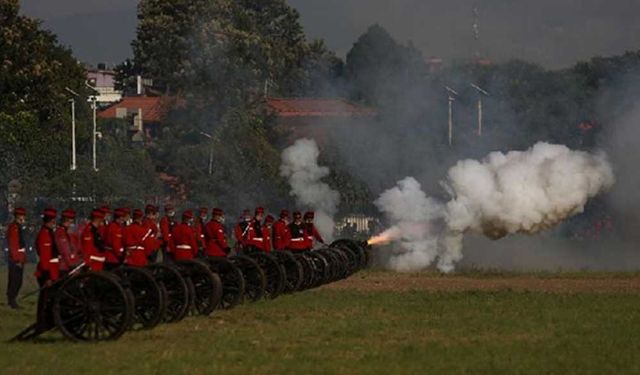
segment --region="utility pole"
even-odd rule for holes
[[[71,104],[72,128],[72,157],[71,170],[74,171],[77,169],[76,156],[76,132],[75,109],[75,98],[72,97],[69,101]],[[76,92],[65,86],[65,90],[75,97],[80,96]]]
[[[478,136],[482,136],[483,124],[483,96],[490,96],[490,94],[485,90],[478,86],[478,85],[471,83],[470,86],[476,90],[478,94],[478,100],[477,104],[478,112],[478,127],[477,132]]]
[[[210,150],[209,157],[208,174],[211,175],[212,175],[213,169],[213,148],[211,145]],[[214,138],[209,134],[201,131],[200,134],[209,139],[211,140]]]
[[[453,138],[453,104],[455,101],[455,97],[460,96],[457,92],[448,86],[444,86],[448,93],[448,142],[450,147],[452,146]]]
[[[96,117],[97,103],[97,99],[94,94],[91,99],[92,99],[93,120],[92,141],[92,158],[93,170],[97,172],[98,171],[97,164],[97,143],[96,145],[97,139],[97,121]]]

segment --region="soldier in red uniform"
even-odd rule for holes
[[[227,242],[224,224],[225,219],[223,210],[219,208],[214,208],[212,212],[212,218],[206,225],[204,230],[206,247],[205,248],[205,255],[208,257],[225,257],[229,254],[230,250]]]
[[[103,224],[100,228],[100,236],[105,239],[106,233],[106,229],[109,223],[111,223],[112,219],[112,213],[111,209],[108,205],[104,205],[97,209],[102,212],[104,217]]]
[[[275,219],[272,215],[268,215],[265,219],[264,224],[262,228],[263,236],[263,245],[262,250],[268,253],[272,252],[272,243],[271,239],[272,227]]]
[[[204,249],[206,246],[205,242],[204,229],[206,224],[206,220],[208,211],[209,210],[205,207],[200,208],[198,217],[195,219],[194,228],[195,233],[197,242],[199,246],[199,248]]]
[[[280,250],[284,250],[288,248],[290,238],[289,227],[289,210],[282,210],[280,214],[280,218],[274,223],[273,228],[272,234],[273,244],[273,249],[277,251]]]
[[[247,246],[248,246],[248,234],[252,222],[251,217],[250,210],[246,209],[243,212],[239,222],[236,225],[234,229],[234,234],[236,241],[236,246],[239,250]]]
[[[196,241],[195,232],[193,228],[193,222],[194,216],[192,210],[186,210],[183,214],[181,223],[174,226],[172,230],[169,245],[172,257],[175,261],[190,260],[197,256],[198,249],[198,245]]]
[[[166,204],[164,208],[165,214],[160,221],[160,232],[163,243],[162,247],[163,261],[167,262],[171,260],[171,256],[169,254],[170,249],[169,244],[171,237],[172,230],[175,225],[175,210],[174,206],[170,204]]]
[[[60,257],[60,275],[64,276],[81,262],[80,255],[75,247],[69,232],[70,228],[75,223],[76,213],[73,209],[67,209],[62,212],[60,224],[55,231],[55,241]]]
[[[81,240],[83,254],[85,263],[89,266],[92,271],[101,271],[103,270],[106,259],[103,241],[101,235],[102,229],[104,222],[104,211],[97,209],[92,211],[89,224],[83,229]]]
[[[157,261],[157,256],[158,252],[156,250],[162,245],[162,241],[159,238],[159,227],[157,223],[158,212],[158,208],[153,205],[149,204],[145,208],[145,216],[142,222],[143,226],[152,231],[148,238],[153,239],[152,243],[153,243],[155,247],[156,242],[159,246],[152,250],[148,249],[149,254],[148,258],[149,262],[154,263]]]
[[[103,237],[104,248],[106,257],[105,267],[108,271],[121,265],[124,259],[124,250],[122,242],[124,222],[126,213],[124,209],[119,208],[114,211],[114,221],[108,224]]]
[[[122,216],[122,225],[121,225],[123,228],[131,224],[132,220],[131,215],[132,211],[131,208],[127,207],[122,207],[121,210],[123,215]]]
[[[314,221],[315,215],[313,211],[309,211],[304,214],[305,228],[305,232],[308,245],[313,249],[314,240],[324,245],[325,243],[322,237],[315,226]]]
[[[157,249],[156,244],[156,240],[151,238],[152,230],[143,224],[143,218],[144,214],[141,210],[137,209],[133,211],[133,222],[123,230],[123,245],[125,249],[125,259],[124,263],[130,266],[137,267],[145,267],[148,263],[148,256]]]
[[[26,210],[23,208],[16,208],[14,211],[14,221],[8,226],[6,235],[9,253],[8,266],[7,300],[10,307],[17,310],[19,307],[16,300],[23,282],[23,278],[24,266],[26,262],[26,244],[23,232],[23,227],[26,221]]]
[[[263,234],[262,223],[264,216],[264,207],[257,207],[253,218],[250,223],[246,231],[246,235],[244,236],[245,244],[245,250],[251,251],[262,250],[264,249],[264,241]]]
[[[293,217],[293,222],[289,224],[288,228],[289,228],[290,237],[289,244],[287,249],[293,252],[301,252],[310,250],[310,246],[308,246],[305,236],[304,224],[302,220],[302,214],[299,212],[294,212]]]
[[[46,208],[43,213],[43,224],[36,238],[36,249],[39,259],[35,275],[41,287],[49,286],[59,278],[59,254],[54,239],[54,233],[56,222],[57,210],[50,208]]]

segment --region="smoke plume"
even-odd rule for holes
[[[612,187],[614,183],[613,171],[604,153],[593,154],[571,150],[565,146],[539,143],[526,151],[514,151],[506,153],[494,152],[482,160],[462,160],[450,169],[443,185],[452,197],[450,201],[442,205],[427,197],[413,178],[407,178],[381,196],[375,203],[393,225],[381,242],[393,241],[396,247],[389,260],[389,267],[402,271],[423,269],[438,258],[438,269],[444,272],[452,271],[456,262],[462,259],[462,240],[465,232],[475,232],[496,240],[515,233],[534,234],[552,227],[569,217],[582,212],[589,199]]]
[[[291,146],[282,151],[282,162],[279,173],[288,180],[291,187],[291,195],[295,196],[298,204],[313,209],[315,213],[315,223],[322,236],[327,240],[332,240],[334,228],[334,219],[340,199],[339,193],[321,180],[330,174],[329,168],[318,165],[319,149],[314,140],[304,138],[298,140]]]

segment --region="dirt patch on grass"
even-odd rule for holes
[[[407,274],[376,272],[355,275],[348,279],[325,286],[324,289],[333,290],[376,291],[412,291],[445,292],[488,291],[506,291],[560,293],[640,293],[640,276],[636,275],[622,278],[618,277],[605,277],[599,276],[591,278],[587,276],[573,277],[560,276],[556,277],[546,275],[542,277],[534,275],[492,276],[478,277],[462,275],[416,274]]]

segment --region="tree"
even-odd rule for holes
[[[408,86],[419,84],[426,74],[426,67],[420,52],[410,43],[406,46],[397,43],[387,31],[379,25],[373,25],[359,38],[347,55],[346,64],[346,76],[353,89],[352,95],[355,99],[379,106],[392,106],[397,104],[395,98],[401,98]]]
[[[19,15],[18,0],[0,0],[0,112],[15,113],[22,111],[34,111],[40,120],[56,123],[62,117],[61,109],[70,97],[64,88],[68,87],[77,92],[83,92],[85,78],[84,69],[73,57],[70,50],[59,45],[55,36],[50,32],[42,29],[38,21]]]

